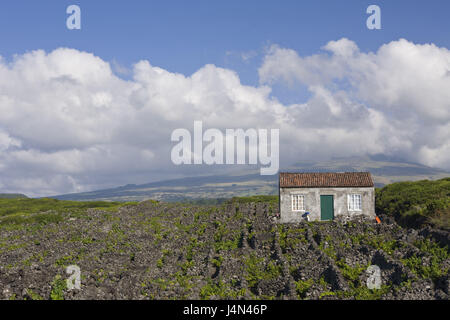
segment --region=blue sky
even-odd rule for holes
[[[350,0],[344,1],[307,1],[291,0],[273,1],[247,0],[207,1],[203,0],[183,1],[120,1],[100,0],[76,1],[56,0],[34,1],[3,1],[0,5],[0,54],[7,59],[15,54],[37,49],[51,50],[61,47],[69,47],[94,53],[107,61],[115,61],[126,68],[142,59],[148,59],[151,64],[171,71],[190,75],[204,65],[210,63],[238,71],[244,84],[257,84],[257,70],[265,47],[275,44],[296,50],[300,55],[308,55],[316,52],[329,41],[346,37],[356,42],[362,51],[376,50],[381,44],[401,38],[405,38],[416,43],[434,43],[438,46],[450,47],[448,16],[450,9],[450,2],[445,0],[419,1],[415,0],[375,1]],[[69,4],[78,4],[82,11],[82,31],[71,31],[66,29],[65,22],[67,15],[65,11]],[[370,4],[378,4],[382,11],[382,30],[368,30],[364,24],[368,16],[365,11]],[[244,62],[239,58],[242,53],[251,53],[252,58]]]
[[[287,166],[302,160],[327,160],[333,157],[364,156],[378,154],[450,170],[450,51],[449,22],[450,2],[446,0],[422,1],[405,0],[373,1],[353,0],[307,1],[205,0],[176,1],[58,0],[32,1],[17,0],[0,2],[0,157],[0,192],[20,192],[32,195],[46,195],[85,191],[198,174],[219,174],[218,166],[175,166],[170,160],[172,146],[171,135],[176,128],[192,129],[194,121],[204,121],[204,128],[280,128],[280,166]],[[381,8],[381,30],[368,30],[366,8],[373,3]],[[81,30],[68,30],[66,7],[75,4],[81,7]]]

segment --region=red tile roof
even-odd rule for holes
[[[374,185],[370,172],[356,172],[334,173],[330,172],[324,173],[286,173],[280,172],[279,177],[279,186],[282,187],[373,187]]]

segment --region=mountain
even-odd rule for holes
[[[248,170],[235,175],[201,176],[161,181],[140,185],[128,185],[120,187],[89,192],[60,195],[51,197],[62,200],[98,200],[121,201],[140,201],[148,199],[167,201],[189,201],[197,199],[206,199],[229,198],[236,196],[244,196],[278,194],[278,176],[261,176],[258,170]],[[423,165],[385,158],[381,156],[374,157],[336,158],[326,161],[303,161],[282,169],[280,171],[301,172],[342,172],[365,171],[371,172],[376,186],[380,187],[393,182],[403,181],[434,180],[450,176],[450,172],[440,169],[428,167]]]
[[[231,176],[208,176],[192,177],[154,182],[141,185],[128,185],[116,188],[80,193],[62,195],[51,197],[62,200],[100,200],[123,201],[139,201],[149,199],[168,201],[182,201],[196,199],[204,199],[231,198],[238,195],[243,196],[274,194],[277,188],[277,176],[262,176],[256,173]]]
[[[411,162],[406,162],[396,159],[388,158],[378,154],[377,156],[337,158],[328,161],[316,162],[299,162],[286,169],[286,171],[323,172],[331,171],[336,172],[368,171],[372,174],[376,187],[380,187],[395,182],[406,181],[429,180],[436,180],[450,176],[450,172],[442,169],[434,168]]]
[[[0,199],[13,199],[24,198],[28,198],[27,196],[23,194],[9,193],[0,193]]]

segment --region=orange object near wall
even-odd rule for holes
[[[380,218],[377,216],[376,215],[375,220],[376,220],[379,225],[381,222]]]

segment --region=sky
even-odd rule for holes
[[[280,128],[280,165],[287,165],[302,160],[327,159],[336,156],[356,156],[381,154],[450,170],[450,52],[449,21],[450,3],[446,1],[252,1],[102,1],[29,1],[1,1],[0,9],[0,192],[22,192],[31,196],[37,196],[86,191],[132,183],[142,183],[185,175],[215,173],[222,169],[215,166],[174,166],[170,159],[171,133],[177,128],[192,129],[194,121],[201,120],[208,128]],[[66,27],[67,7],[75,4],[81,8],[81,30],[70,30]],[[381,10],[381,30],[369,30],[366,25],[368,5],[377,4]]]

